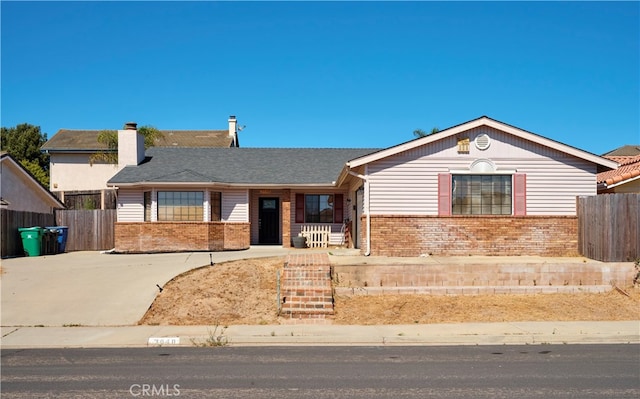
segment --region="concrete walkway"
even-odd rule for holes
[[[48,256],[2,259],[3,272],[0,278],[2,310],[0,319],[2,326],[67,326],[72,325],[95,326],[112,326],[135,325],[151,305],[159,291],[157,285],[161,287],[176,276],[191,269],[210,265],[211,260],[215,263],[241,259],[282,256],[297,250],[283,248],[279,246],[257,246],[245,251],[213,252],[205,252],[121,255],[92,252],[74,252]]]

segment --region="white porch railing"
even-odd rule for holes
[[[301,228],[300,234],[306,238],[306,243],[307,247],[312,248],[327,248],[329,244],[330,240],[331,232],[331,226],[327,225],[302,225]]]

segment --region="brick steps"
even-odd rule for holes
[[[281,317],[288,319],[307,320],[320,322],[327,321],[334,314],[333,299],[333,292],[328,254],[294,254],[287,257],[281,281]]]

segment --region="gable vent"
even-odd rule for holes
[[[482,150],[486,150],[490,145],[490,139],[488,135],[486,134],[482,134],[478,136],[477,136],[475,140],[475,144],[477,149]]]

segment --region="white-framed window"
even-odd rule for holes
[[[512,175],[500,175],[496,174],[490,175],[471,174],[461,175],[454,174],[452,177],[452,215],[510,215],[513,213],[512,204],[513,195],[512,184]]]
[[[201,191],[157,191],[157,221],[203,221],[204,193]]]

